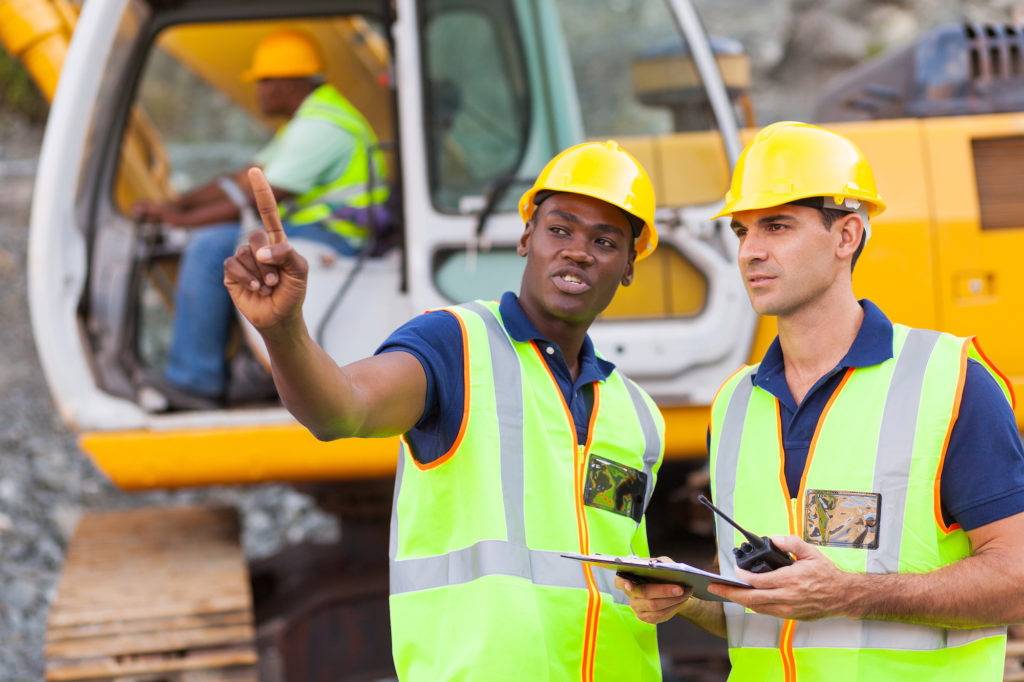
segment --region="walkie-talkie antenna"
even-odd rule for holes
[[[762,547],[764,543],[762,538],[750,532],[743,528],[731,518],[710,502],[704,495],[700,494],[697,499],[703,504],[725,520],[742,533],[747,540],[755,547]]]

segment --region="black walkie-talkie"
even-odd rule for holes
[[[767,536],[758,536],[741,527],[732,519],[716,507],[704,495],[699,495],[698,500],[737,529],[749,540],[732,549],[739,567],[754,573],[765,573],[794,563],[794,559],[787,553],[777,548]]]

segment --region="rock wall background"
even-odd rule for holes
[[[76,443],[55,414],[33,347],[26,300],[25,270],[29,203],[42,128],[11,108],[12,101],[0,98],[0,321],[0,486],[0,680],[33,680],[42,679],[45,619],[64,553],[66,539],[83,510],[154,504],[178,504],[202,498],[237,505],[243,512],[245,549],[251,557],[267,556],[285,543],[336,538],[340,530],[308,500],[283,485],[127,496],[113,488],[80,453]],[[754,70],[753,96],[760,124],[788,118],[809,119],[819,89],[829,78],[858,63],[909,43],[935,26],[950,21],[1006,21],[1016,13],[1024,16],[1024,7],[1008,0],[957,2],[953,0],[880,1],[876,0],[700,0],[696,1],[709,32],[739,39],[750,55]],[[617,0],[627,12],[634,3],[648,0]]]
[[[810,120],[819,89],[833,77],[851,67],[893,50],[908,46],[937,26],[952,22],[991,22],[1024,21],[1024,4],[1017,0],[993,0],[988,2],[945,0],[770,0],[763,2],[748,0],[694,0],[708,33],[730,37],[741,41],[751,59],[754,86],[752,92],[759,124],[781,120]]]

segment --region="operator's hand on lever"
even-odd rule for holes
[[[175,224],[175,218],[179,212],[178,205],[172,200],[168,201],[164,201],[149,199],[143,199],[135,202],[132,206],[130,213],[134,219]]]
[[[261,332],[295,319],[301,319],[301,308],[305,292],[308,269],[307,261],[293,249],[285,234],[276,202],[271,187],[260,169],[254,167],[249,170],[249,177],[256,203],[265,231],[256,231],[251,234],[247,245],[242,245],[224,264],[224,282],[234,303],[246,318]]]
[[[614,581],[615,587],[623,591],[630,600],[630,606],[639,620],[649,624],[657,624],[670,620],[689,599],[693,591],[691,587],[662,583],[641,583],[629,580],[617,575]],[[670,558],[662,557],[658,560],[672,562]]]

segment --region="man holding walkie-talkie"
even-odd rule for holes
[[[869,220],[886,208],[864,155],[847,139],[816,126],[787,122],[768,126],[746,147],[737,164],[723,211],[739,240],[738,262],[752,306],[759,314],[777,316],[779,334],[759,364],[742,369],[725,382],[712,407],[709,449],[721,573],[749,584],[751,588],[712,585],[708,591],[730,600],[724,604],[690,598],[689,588],[617,579],[640,620],[657,624],[678,615],[729,639],[733,680],[1002,680],[1007,624],[1024,622],[1024,453],[1015,423],[1010,386],[981,353],[975,340],[892,324],[876,306],[853,295],[852,268],[870,233]],[[729,521],[749,530],[743,536]]]

